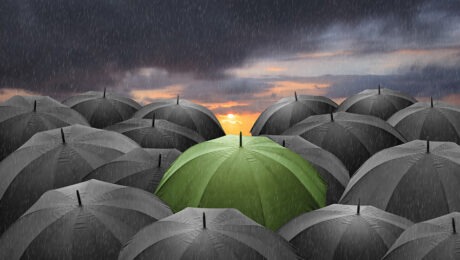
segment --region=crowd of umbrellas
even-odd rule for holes
[[[45,96],[15,96],[0,104],[0,259],[404,259],[460,259],[456,223],[460,222],[460,130],[460,107],[438,101],[420,102],[405,94],[378,86],[350,97],[338,105],[326,97],[299,95],[283,98],[262,112],[251,130],[251,136],[226,135],[214,114],[205,107],[183,99],[161,100],[142,106],[131,99],[111,92],[88,92],[71,97],[61,102]]]

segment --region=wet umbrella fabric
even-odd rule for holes
[[[96,168],[133,149],[139,147],[134,141],[120,134],[79,125],[74,125],[61,129],[49,130],[35,134],[32,138],[0,163],[0,220],[0,233],[27,210],[42,194],[48,190],[74,184],[80,182],[84,176]]]
[[[224,136],[225,134],[219,122],[213,113],[205,107],[186,100],[177,98],[177,99],[158,101],[145,106],[137,112],[133,117],[151,119],[154,114],[156,119],[163,119],[190,129],[200,134],[204,139],[208,140]]]
[[[283,133],[285,135],[299,135],[303,138],[315,144],[337,156],[344,164],[352,175],[370,156],[383,149],[404,143],[405,140],[393,127],[381,119],[371,116],[355,114],[344,112],[340,112],[331,114],[312,116],[302,121]]]
[[[142,107],[139,104],[129,98],[108,92],[102,92],[90,91],[68,98],[62,102],[78,112],[86,118],[92,127],[99,128],[103,128],[128,119],[137,111]]]
[[[235,208],[262,225],[274,230],[299,214],[319,208],[325,205],[326,185],[313,167],[301,157],[290,150],[277,144],[266,137],[240,137],[232,135],[227,136],[207,141],[192,147],[182,154],[172,165],[165,174],[155,193],[172,207],[174,213],[188,207]]]
[[[112,259],[116,259],[124,243],[139,230],[145,226],[172,214],[171,209],[152,194],[138,189],[107,183],[95,180],[85,182],[46,192],[29,210],[0,237],[0,259]]]
[[[429,142],[429,152],[427,152],[427,141],[416,140],[411,142],[384,150],[374,155],[363,165],[351,179],[340,201],[344,204],[356,204],[359,200],[364,204],[368,204],[409,219],[415,222],[419,222],[446,214],[453,211],[460,211],[460,194],[457,189],[460,185],[460,146],[451,142]]]
[[[159,183],[165,172],[174,161],[181,153],[175,149],[153,149],[137,148],[118,158],[101,166],[94,170],[84,178],[85,180],[94,179],[127,186],[139,188],[153,193]]]
[[[88,125],[86,119],[77,112],[49,97],[45,96],[15,96],[0,104],[0,161],[23,144],[36,133],[43,131],[75,124]]]
[[[196,144],[206,140],[196,132],[189,129],[168,121],[159,119],[149,119],[133,118],[106,128],[108,130],[117,132],[127,136],[138,143],[141,147],[148,148],[174,148],[183,151]]]
[[[340,160],[335,155],[307,141],[299,136],[268,135],[267,137],[281,145],[282,145],[298,154],[313,165],[319,174],[327,184],[326,205],[337,203],[342,195],[349,180],[349,174],[346,168]]]
[[[294,97],[287,97],[280,100],[262,112],[254,124],[251,130],[251,134],[254,136],[259,135],[279,135],[292,126],[310,116],[314,115],[330,113],[336,111],[337,105],[333,101],[325,97],[320,96],[298,95],[300,96],[295,95]]]
[[[275,233],[266,229],[245,216],[237,210],[231,209],[187,208],[175,214],[160,220],[138,232],[123,248],[118,260],[137,259],[262,259],[294,259],[298,258],[289,244],[281,237]]]
[[[300,256],[306,259],[351,259],[355,260],[364,259],[379,259],[386,253],[388,249],[403,231],[411,225],[412,223],[406,219],[386,212],[371,206],[342,205],[334,204],[321,209],[306,213],[292,220],[277,232],[286,239],[296,248]]]
[[[430,102],[418,102],[398,112],[388,119],[388,122],[408,140],[425,139],[429,137],[430,140],[437,141],[450,141],[460,144],[460,107],[451,105],[441,102],[433,102],[432,106]]]
[[[368,89],[346,99],[341,103],[337,110],[340,111],[361,114],[375,116],[380,118],[386,120],[395,113],[417,102],[414,98],[401,92],[379,87],[378,89]]]
[[[460,222],[460,213],[454,212],[447,215],[416,224],[405,230],[392,246],[387,253],[382,259],[388,260],[393,259],[413,259],[436,260],[440,259],[447,260],[455,260],[460,258],[460,253],[459,249],[460,237],[457,231],[458,226]]]

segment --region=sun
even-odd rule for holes
[[[231,114],[227,114],[227,118],[230,119],[235,119],[235,115],[230,113]]]

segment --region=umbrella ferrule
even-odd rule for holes
[[[80,194],[78,190],[76,190],[76,191],[78,202],[79,207],[82,207],[82,204]]]
[[[203,229],[206,229],[206,219],[205,212],[203,212],[202,217],[203,225]]]
[[[296,91],[294,92],[295,100],[296,101],[298,101],[298,97]]]
[[[179,105],[179,95],[177,95],[176,101],[176,105]]]
[[[284,139],[282,142],[282,146],[285,147],[286,147],[286,144]]]
[[[103,94],[103,98],[106,98],[106,88],[104,88]]]
[[[427,154],[430,153],[430,144],[429,137],[427,137],[426,140],[426,152]]]
[[[242,145],[242,133],[240,130],[239,139],[239,146],[241,149]]]
[[[452,230],[453,234],[457,234],[456,229],[456,227],[455,218],[452,218]]]
[[[382,94],[381,93],[381,86],[379,83],[378,88],[378,95]]]
[[[35,99],[34,101],[33,112],[36,112],[37,105],[37,101]]]
[[[433,97],[430,97],[430,105],[432,109],[434,107],[433,102]]]
[[[60,130],[61,134],[62,144],[66,144],[66,142],[64,132],[62,128]]]
[[[331,122],[334,122],[334,119],[333,112],[331,112],[330,115]]]
[[[152,116],[152,127],[155,127],[155,113],[153,113]]]
[[[162,156],[160,152],[158,160],[158,168],[161,168],[161,164]]]
[[[360,199],[358,199],[357,211],[357,215],[360,215]]]

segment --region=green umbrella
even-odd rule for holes
[[[295,216],[324,206],[326,201],[326,185],[311,164],[295,153],[277,144],[266,137],[243,137],[239,136],[230,135],[198,144],[190,148],[179,157],[165,174],[157,189],[156,194],[168,204],[176,212],[188,207],[227,208],[235,208],[262,225],[275,230]]]

